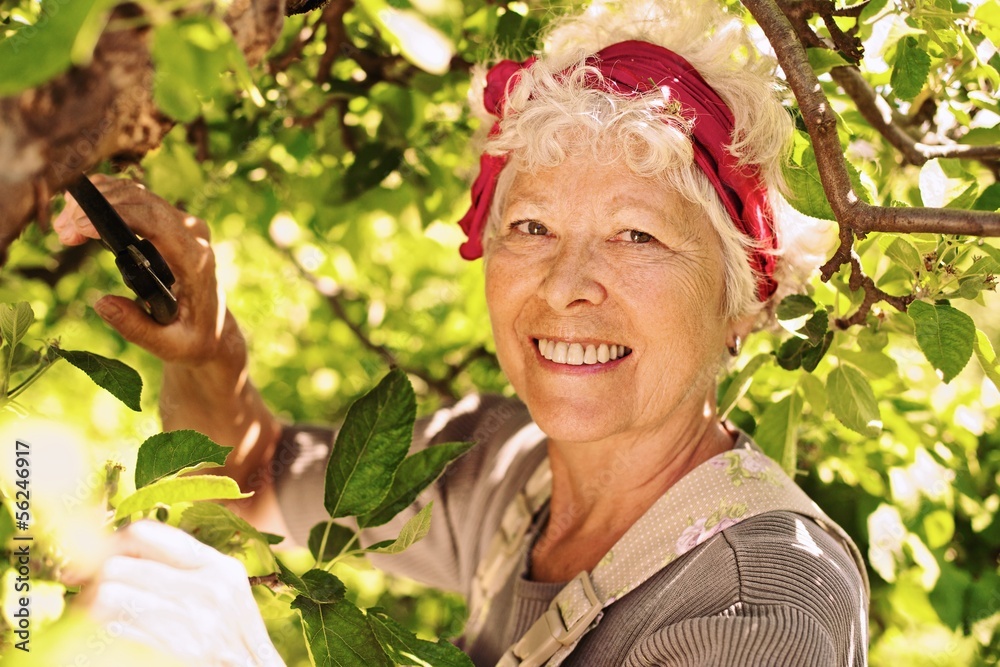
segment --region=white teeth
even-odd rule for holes
[[[623,357],[632,350],[622,345],[610,345],[603,343],[597,346],[590,344],[570,343],[545,339],[538,339],[537,344],[539,352],[543,357],[556,363],[572,365],[590,365],[603,363]]]

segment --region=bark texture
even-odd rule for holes
[[[104,31],[89,67],[73,68],[46,84],[11,97],[0,98],[0,265],[10,245],[32,219],[46,223],[51,194],[64,188],[79,174],[110,158],[136,159],[158,145],[174,123],[156,109],[152,97],[154,74],[150,53],[151,30],[144,28]],[[258,63],[282,31],[286,0],[235,0],[230,3],[224,18],[250,65]],[[128,12],[124,5],[118,12]]]

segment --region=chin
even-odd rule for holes
[[[592,442],[604,439],[622,430],[622,424],[613,416],[622,414],[615,404],[605,400],[576,398],[572,400],[560,399],[534,400],[530,395],[518,395],[525,403],[534,422],[552,441],[573,442]]]

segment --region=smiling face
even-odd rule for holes
[[[554,441],[593,442],[618,436],[641,437],[685,430],[694,422],[715,417],[705,414],[706,400],[714,390],[719,361],[735,326],[721,313],[724,293],[722,244],[703,211],[653,179],[637,177],[624,165],[600,165],[584,158],[570,158],[558,166],[531,173],[519,172],[510,188],[499,230],[487,247],[486,286],[488,304],[500,365],[537,423]]]

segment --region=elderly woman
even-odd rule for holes
[[[756,53],[739,23],[710,6],[669,3],[618,8],[598,5],[550,31],[544,54],[523,63],[504,61],[491,68],[473,95],[489,115],[489,132],[464,229],[463,257],[484,259],[488,306],[500,364],[521,401],[473,396],[417,425],[414,447],[468,438],[479,443],[385,533],[433,499],[436,505],[430,536],[404,554],[379,561],[384,568],[469,595],[472,614],[463,644],[478,665],[860,665],[866,662],[867,583],[863,564],[850,540],[739,432],[715,415],[716,378],[726,356],[735,355],[793,265],[792,232],[784,222],[777,192],[791,129],[789,117],[775,96],[770,63]],[[96,304],[99,314],[126,337],[165,359],[162,407],[165,428],[195,428],[236,449],[227,470],[257,495],[245,514],[260,527],[304,540],[310,526],[323,519],[322,475],[332,435],[329,431],[279,426],[247,379],[244,341],[217,292],[206,227],[130,184],[103,180],[101,187],[143,234],[159,245],[178,275],[181,321],[161,329],[125,300],[108,296]],[[157,558],[188,538],[167,528],[136,528],[153,534],[123,539],[154,544],[122,550],[138,557],[126,576],[109,567],[102,576],[126,597],[147,558],[181,569],[176,557]],[[94,234],[72,204],[57,223],[65,242]],[[236,613],[215,623],[244,624],[234,643],[261,642],[258,618],[244,623]],[[115,595],[98,595],[94,613],[115,604]],[[234,600],[248,595],[233,585]]]

